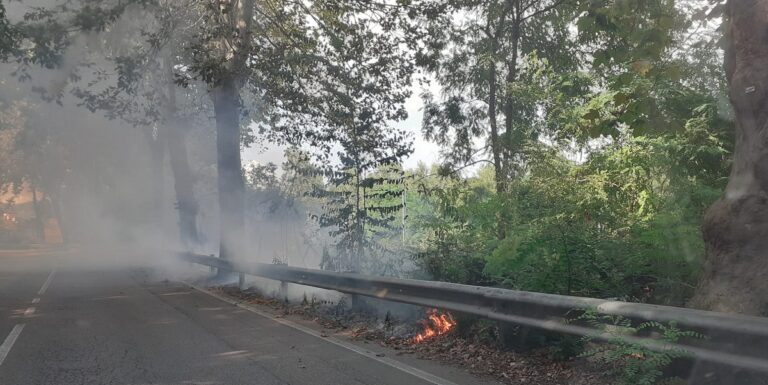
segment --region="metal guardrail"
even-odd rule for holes
[[[471,314],[495,320],[523,325],[555,332],[585,336],[606,341],[614,341],[618,339],[657,351],[684,351],[698,359],[768,373],[768,318],[714,312],[674,307],[521,291],[441,282],[371,276],[351,273],[342,273],[261,263],[234,264],[229,261],[205,255],[182,253],[181,257],[187,261],[240,274],[241,284],[245,274],[281,281],[392,301]],[[600,315],[623,317],[637,322],[654,321],[666,324],[674,322],[679,329],[696,331],[706,336],[706,340],[696,339],[667,343],[649,336],[645,337],[607,333],[584,324],[570,322],[588,308]]]

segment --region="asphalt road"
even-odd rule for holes
[[[386,352],[368,351],[366,347],[319,335],[306,326],[292,326],[284,321],[241,308],[185,285],[150,278],[134,269],[105,267],[85,270],[68,267],[54,256],[26,256],[0,252],[0,385],[149,384],[329,384],[412,385],[481,383],[469,375],[429,362],[398,360]]]

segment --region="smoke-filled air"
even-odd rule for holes
[[[722,383],[757,384],[768,363],[750,344],[768,345],[764,324],[768,309],[768,147],[766,135],[768,0],[19,0],[0,0],[0,384],[412,384],[601,384]],[[91,335],[104,352],[79,349]],[[44,370],[32,368],[33,357],[45,357]],[[200,369],[201,356],[211,360],[211,370]],[[133,362],[130,371],[108,356]],[[182,351],[183,360],[164,355],[169,350]],[[36,332],[38,324],[63,333]]]

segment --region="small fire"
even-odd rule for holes
[[[437,336],[442,335],[447,333],[455,327],[457,323],[449,313],[440,313],[435,309],[430,309],[427,313],[427,318],[421,321],[424,327],[424,330],[413,337],[413,343],[420,343]]]

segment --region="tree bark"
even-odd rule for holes
[[[493,62],[489,66],[489,95],[488,112],[490,123],[491,146],[494,170],[494,179],[497,196],[501,199],[505,191],[505,177],[503,169],[502,157],[501,140],[499,136],[497,124],[497,87],[496,70]],[[501,209],[497,210],[497,239],[502,240],[506,237],[506,227]]]
[[[152,171],[152,193],[151,197],[152,203],[152,212],[148,214],[151,225],[156,227],[157,231],[161,231],[163,227],[163,200],[165,193],[165,184],[164,167],[165,153],[164,136],[159,133],[155,134],[147,132],[145,136],[149,147]],[[157,247],[162,249],[162,243],[163,237],[159,237]]]
[[[170,60],[166,60],[166,69],[169,76],[168,87],[168,94],[165,123],[166,141],[169,157],[169,161],[174,180],[174,188],[177,202],[179,235],[183,244],[189,246],[198,244],[199,238],[197,224],[198,204],[194,194],[195,179],[190,166],[187,153],[187,138],[185,130],[179,126],[176,102],[176,86],[171,80],[173,76],[173,71]]]
[[[175,122],[171,122],[167,127],[168,138],[167,143],[169,154],[169,161],[174,179],[174,185],[176,197],[178,214],[180,237],[183,244],[188,245],[197,245],[199,241],[199,236],[197,224],[198,204],[194,194],[194,189],[195,179],[190,166],[187,154],[187,139],[186,132]]]
[[[505,170],[504,175],[508,178],[513,178],[514,176],[512,169],[518,150],[515,146],[521,144],[515,142],[514,128],[514,100],[511,91],[517,78],[517,67],[519,43],[521,23],[519,12],[519,4],[513,12],[513,17],[511,21],[511,45],[510,52],[511,56],[507,62],[507,70],[505,78],[504,99],[504,104],[503,111],[505,119],[505,146],[504,150],[506,159],[504,163]]]
[[[359,166],[360,162],[356,155],[355,157],[355,245],[352,266],[353,272],[360,273],[361,271],[361,261],[364,251],[364,242],[363,221],[364,219],[361,207],[361,171]]]
[[[504,193],[504,179],[502,167],[501,150],[501,142],[498,131],[497,114],[497,80],[495,63],[490,63],[488,68],[489,72],[489,91],[488,112],[490,127],[491,150],[494,169],[496,188],[497,195]]]
[[[704,271],[695,296],[689,304],[694,307],[719,311],[768,316],[768,225],[768,0],[730,0],[726,8],[726,22],[727,46],[725,56],[725,67],[729,85],[730,98],[735,114],[736,139],[733,165],[724,196],[710,207],[705,216],[703,230],[706,252]]]
[[[506,190],[506,177],[503,155],[503,145],[498,128],[498,80],[496,70],[496,61],[499,50],[498,42],[507,25],[507,14],[512,8],[506,8],[499,17],[496,27],[491,34],[491,15],[488,16],[486,33],[490,41],[490,51],[491,61],[488,66],[489,80],[488,117],[489,117],[491,146],[493,160],[495,188],[498,197],[501,199]],[[497,239],[502,240],[506,238],[506,224],[502,208],[497,211]]]
[[[231,259],[235,256],[242,256],[244,251],[243,243],[245,234],[244,205],[244,193],[245,189],[242,171],[240,148],[240,102],[238,88],[232,77],[226,77],[210,92],[214,108],[217,131],[217,156],[218,190],[220,230],[220,258]]]
[[[34,214],[35,216],[34,221],[36,234],[38,238],[41,243],[45,243],[45,233],[43,220],[42,215],[42,211],[40,207],[40,203],[37,198],[36,185],[30,181],[30,187],[32,195],[32,199]]]
[[[245,188],[242,170],[240,147],[240,112],[241,102],[239,93],[244,81],[247,61],[252,49],[251,37],[255,0],[240,0],[229,3],[222,11],[226,13],[232,28],[236,31],[235,40],[230,42],[223,36],[221,47],[231,47],[224,56],[231,56],[227,63],[225,74],[213,84],[210,90],[210,96],[213,104],[217,129],[217,160],[220,243],[219,257],[223,259],[232,259],[237,256],[243,257],[245,250],[244,243],[245,231]]]
[[[68,244],[69,238],[68,230],[64,222],[63,216],[61,208],[61,192],[57,190],[48,194],[51,202],[51,207],[58,226],[61,237],[62,244]]]

